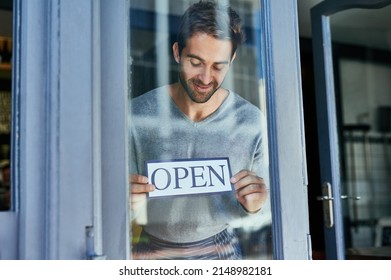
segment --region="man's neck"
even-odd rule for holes
[[[190,119],[194,122],[198,122],[205,119],[217,110],[228,96],[228,91],[220,87],[214,94],[207,102],[203,103],[197,103],[191,100],[185,92],[183,88],[179,82],[174,84],[170,85],[170,90],[169,94],[174,102],[183,113]]]

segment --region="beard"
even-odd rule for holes
[[[179,75],[179,80],[186,93],[191,100],[196,103],[206,103],[214,94],[220,87],[217,82],[213,80],[210,84],[207,85],[203,84],[203,82],[198,79],[193,78],[188,80],[185,80],[185,79],[182,72],[180,72]],[[205,86],[211,86],[211,89],[208,91],[199,91],[196,89],[196,85]]]

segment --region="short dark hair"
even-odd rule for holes
[[[230,7],[220,5],[212,1],[200,1],[192,5],[186,10],[181,19],[177,36],[177,40],[180,54],[186,46],[187,40],[196,33],[205,33],[217,39],[226,40],[230,40],[232,43],[232,55],[234,54],[238,46],[243,43],[245,39],[245,35],[242,29],[242,22],[238,14]]]

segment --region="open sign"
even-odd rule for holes
[[[231,170],[228,158],[208,158],[204,159],[198,159],[163,161],[146,161],[146,168],[147,174],[150,183],[155,185],[155,191],[148,193],[149,197],[159,197],[166,196],[185,195],[205,193],[215,193],[232,191],[233,187],[230,181],[231,175]]]

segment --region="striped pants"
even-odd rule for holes
[[[173,243],[164,241],[150,235],[143,231],[140,240],[141,242],[134,247],[133,251],[133,259],[152,260],[161,260],[159,259],[173,260],[238,260],[242,259],[241,249],[240,248],[238,238],[232,229],[227,229],[219,233],[206,239],[199,241],[187,243]]]

